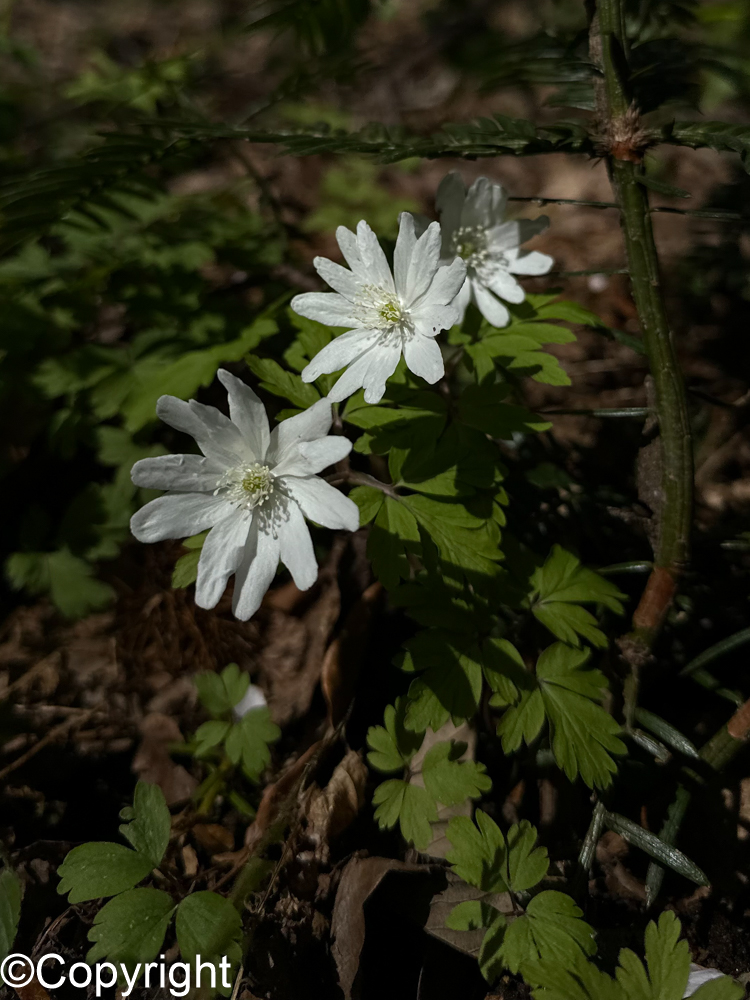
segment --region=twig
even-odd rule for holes
[[[667,206],[646,207],[648,212],[673,214],[724,221],[743,221],[750,222],[750,216],[721,210],[701,209],[684,209]],[[619,209],[621,205],[617,202],[559,198],[546,198],[531,196],[509,196],[507,201],[514,201],[531,203],[542,207],[549,204],[567,205],[600,209]]]
[[[55,741],[57,737],[65,734],[68,730],[82,726],[96,713],[97,709],[90,709],[61,723],[54,727],[25,753],[0,771],[0,780],[4,780],[7,776],[19,768],[46,746]]]
[[[346,483],[370,486],[395,499],[399,499],[399,495],[392,485],[384,483],[368,474],[354,471],[348,471],[343,473],[336,473],[325,479],[332,485],[338,485],[342,483]]]

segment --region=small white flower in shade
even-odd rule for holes
[[[487,321],[496,327],[504,327],[510,319],[509,311],[500,299],[513,303],[523,302],[525,291],[512,275],[542,275],[550,271],[554,258],[537,251],[521,252],[521,245],[548,227],[548,218],[506,220],[507,193],[501,185],[484,178],[477,179],[467,191],[459,173],[453,172],[445,176],[438,188],[436,203],[442,227],[442,258],[445,262],[458,256],[466,263],[467,275],[457,300],[462,318],[469,302],[474,302]]]
[[[193,400],[188,402],[164,395],[157,402],[157,415],[167,424],[194,437],[203,455],[169,455],[141,460],[131,470],[135,485],[170,491],[142,507],[131,519],[131,530],[138,540],[148,543],[191,536],[209,528],[198,563],[195,601],[201,608],[213,608],[221,598],[230,576],[234,573],[233,613],[244,621],[256,612],[282,560],[298,588],[306,591],[317,579],[318,567],[305,518],[332,529],[357,530],[360,518],[356,504],[315,474],[349,455],[352,443],[342,436],[327,436],[333,419],[330,401],[324,398],[270,430],[264,405],[245,383],[222,369],[217,374],[227,391],[230,416]]]
[[[249,684],[247,689],[241,700],[235,705],[232,711],[234,718],[238,721],[244,717],[247,713],[253,709],[261,707],[267,707],[267,702],[263,690],[258,686],[253,684]]]
[[[454,301],[467,273],[463,261],[456,259],[444,266],[440,265],[441,239],[439,223],[432,223],[418,239],[415,232],[414,219],[409,213],[402,213],[394,255],[393,273],[373,231],[363,220],[358,224],[356,235],[344,227],[339,227],[335,236],[350,270],[321,256],[314,260],[314,267],[335,292],[301,294],[292,299],[292,308],[302,316],[330,325],[350,328],[323,348],[302,372],[303,381],[312,382],[321,375],[347,368],[328,394],[331,401],[341,401],[363,386],[367,403],[377,403],[384,394],[387,379],[393,374],[403,352],[408,369],[432,384],[444,375],[444,362],[435,338],[440,331],[451,327],[460,317]]]
[[[683,996],[683,1000],[691,996],[705,983],[717,978],[724,978],[724,974],[717,970],[703,967],[691,962],[689,976],[687,986]]]

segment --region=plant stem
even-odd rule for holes
[[[637,696],[637,670],[646,660],[673,598],[676,582],[688,562],[692,512],[693,478],[692,448],[685,385],[675,352],[661,290],[658,258],[653,235],[647,191],[639,181],[642,170],[637,110],[632,108],[619,68],[624,63],[626,43],[623,33],[622,0],[597,0],[595,17],[591,30],[591,56],[602,72],[596,95],[598,123],[608,147],[608,166],[620,213],[630,279],[653,383],[661,456],[659,532],[655,547],[654,568],[633,618],[633,630],[620,644],[636,680],[630,687],[626,715],[632,714]]]

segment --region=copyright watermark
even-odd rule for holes
[[[161,987],[174,997],[185,997],[192,987],[209,986],[213,989],[230,989],[232,985],[230,978],[231,963],[226,955],[215,962],[204,961],[197,954],[193,963],[177,962],[166,964],[162,955],[159,962],[138,963],[129,969],[124,963],[98,962],[91,965],[84,962],[77,962],[69,965],[61,955],[54,953],[45,954],[35,961],[21,953],[11,953],[0,964],[0,982],[12,988],[21,988],[28,985],[35,979],[47,990],[60,988],[66,983],[75,988],[86,989],[93,984],[96,997],[101,997],[103,990],[111,988],[119,982],[125,986],[121,993],[122,997],[128,997],[141,976],[145,987]]]

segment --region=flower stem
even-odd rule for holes
[[[626,716],[634,711],[637,689],[637,667],[646,661],[670,605],[678,580],[688,561],[692,517],[693,485],[692,445],[684,381],[678,363],[661,290],[659,264],[654,240],[647,192],[642,183],[642,153],[637,112],[632,109],[621,69],[625,62],[626,40],[623,33],[622,0],[596,0],[596,12],[591,30],[591,56],[602,72],[596,90],[597,117],[602,136],[608,140],[608,167],[620,214],[630,279],[653,383],[655,411],[659,430],[660,465],[658,525],[653,570],[633,618],[633,630],[620,644],[636,680],[630,687]]]

